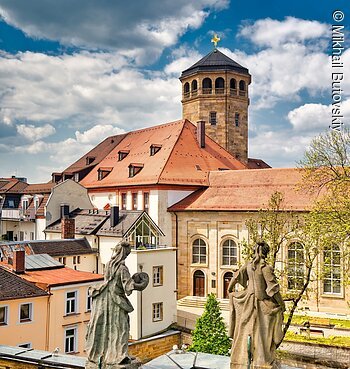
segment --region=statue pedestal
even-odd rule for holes
[[[138,359],[134,359],[130,362],[132,363],[124,364],[102,364],[101,369],[138,369],[142,364]],[[85,369],[100,369],[99,365],[95,363],[88,361],[86,364]]]

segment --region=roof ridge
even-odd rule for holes
[[[143,132],[150,130],[154,130],[168,126],[182,123],[184,121],[183,119],[179,119],[171,122],[163,123],[156,125],[155,125],[148,127],[142,128],[137,130],[133,130],[126,133],[127,135],[132,134]]]

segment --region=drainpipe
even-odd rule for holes
[[[175,249],[176,255],[176,276],[175,274],[176,282],[176,301],[178,298],[178,216],[176,212],[175,213],[174,211],[176,224],[175,229],[175,243],[176,251]]]
[[[49,295],[47,305],[47,315],[46,330],[45,347],[45,351],[49,351],[49,342],[50,334],[49,336],[50,330],[50,310],[51,296],[50,287],[48,287],[48,291]]]

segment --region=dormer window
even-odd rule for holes
[[[118,153],[118,161],[122,161],[129,153],[129,150],[120,150]]]
[[[142,169],[144,165],[139,163],[135,164],[130,164],[129,167],[129,177],[131,178],[138,174]]]
[[[95,157],[89,156],[87,157],[86,158],[86,165],[90,165],[95,159]]]
[[[160,150],[162,146],[160,145],[152,144],[150,147],[150,156],[154,156],[159,150],[160,152]]]
[[[22,211],[26,211],[28,207],[29,204],[29,200],[26,198],[22,200],[22,205],[21,203],[22,207]]]
[[[98,179],[99,181],[103,179],[109,175],[112,170],[112,168],[108,168],[104,167],[103,168],[99,168],[98,171]]]

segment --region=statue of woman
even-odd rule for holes
[[[91,316],[86,337],[86,347],[88,358],[86,368],[115,368],[132,363],[132,360],[128,355],[129,323],[129,313],[133,311],[133,307],[126,296],[130,295],[134,289],[141,291],[147,287],[149,281],[147,273],[136,273],[131,277],[128,269],[125,264],[125,260],[131,251],[130,243],[122,242],[115,247],[111,260],[106,264],[104,282],[98,288],[93,288],[91,292],[92,300],[92,307]]]
[[[231,354],[231,369],[236,368],[272,368],[274,363],[276,348],[283,338],[282,326],[285,307],[275,275],[272,267],[266,264],[266,258],[270,248],[266,242],[260,242],[256,245],[254,255],[252,261],[248,262],[237,271],[230,282],[228,289],[230,296],[230,322],[229,335],[233,340]],[[244,287],[244,291],[234,292],[237,283]]]

